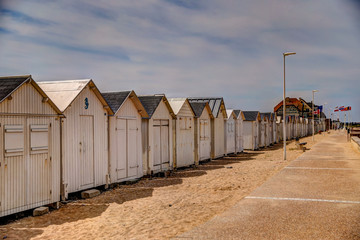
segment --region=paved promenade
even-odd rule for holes
[[[360,154],[354,151],[343,133],[336,132],[317,144],[261,186],[229,210],[205,223],[182,235],[174,239],[328,239],[360,239]]]

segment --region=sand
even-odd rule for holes
[[[123,185],[104,192],[99,196],[91,199],[74,201],[63,205],[59,210],[55,210],[46,215],[38,217],[26,217],[5,225],[0,225],[0,239],[5,236],[9,239],[169,239],[207,221],[216,215],[222,213],[251,192],[303,153],[295,148],[295,142],[291,141],[287,147],[287,161],[282,161],[282,143],[257,151],[251,151],[201,164],[197,167],[178,170],[166,178],[143,179],[135,184],[131,185]],[[329,136],[328,134],[315,135],[315,143],[321,141]],[[300,140],[308,142],[307,147],[311,148],[313,144],[310,136]]]

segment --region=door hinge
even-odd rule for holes
[[[52,194],[52,190],[50,190],[50,194]]]
[[[50,161],[52,161],[52,157],[50,156],[49,160],[50,158]]]

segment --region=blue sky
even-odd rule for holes
[[[341,105],[352,106],[351,116],[353,121],[360,121],[360,3],[354,0],[306,0],[302,1],[286,0],[259,1],[255,0],[150,0],[143,1],[123,0],[92,1],[0,0],[0,75],[12,75],[31,74],[36,81],[92,78],[102,91],[127,90],[133,89],[138,94],[164,93],[169,97],[206,96],[224,96],[226,107],[248,110],[270,111],[282,99],[283,65],[282,52],[294,51],[298,54],[286,58],[286,74],[287,96],[304,98],[311,101],[311,90],[317,89],[315,103],[320,104],[326,103],[326,114],[333,107]]]

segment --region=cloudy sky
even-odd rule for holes
[[[360,2],[353,0],[179,0],[98,0],[94,1],[76,0],[51,1],[47,0],[0,0],[0,75],[14,75],[31,74],[36,81],[92,78],[102,91],[125,90],[133,89],[138,94],[164,93],[169,97],[204,96],[223,96],[227,108],[249,110],[272,111],[274,106],[282,99],[283,79],[283,52],[294,51],[298,54],[286,57],[286,74],[287,96],[304,98],[311,102],[313,88],[319,90],[315,97],[315,104],[327,103],[326,108],[343,105],[352,107],[351,117],[353,121],[360,121]]]

